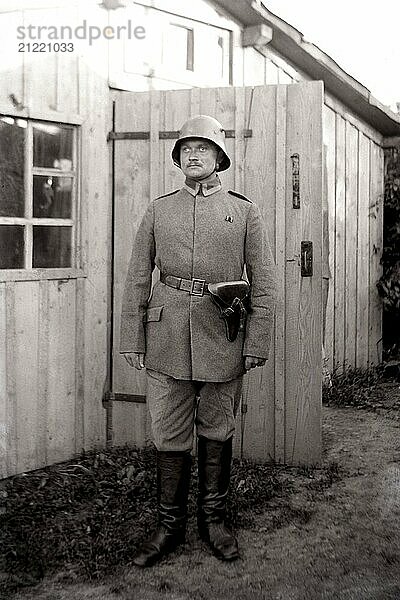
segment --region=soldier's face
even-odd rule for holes
[[[201,138],[190,138],[183,141],[180,146],[180,158],[181,168],[185,176],[189,177],[196,180],[200,180],[207,177],[216,170],[216,163],[218,155],[218,149],[213,143]]]

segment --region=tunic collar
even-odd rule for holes
[[[191,195],[195,196],[201,192],[204,196],[208,196],[220,190],[222,187],[221,181],[216,173],[212,173],[209,177],[205,179],[200,182],[187,177],[183,186]]]

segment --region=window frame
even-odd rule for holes
[[[80,183],[81,163],[81,127],[75,123],[49,120],[41,118],[30,118],[26,116],[18,116],[1,112],[0,117],[6,117],[12,119],[20,119],[26,122],[24,141],[24,217],[10,217],[0,216],[0,225],[24,225],[24,268],[0,269],[0,282],[9,281],[67,279],[86,277],[82,267],[80,250],[81,246],[81,227],[82,227],[80,195],[81,187]],[[34,167],[33,162],[33,130],[35,123],[60,126],[72,130],[73,134],[72,146],[72,170],[64,171],[48,167]],[[61,218],[33,217],[33,175],[72,178],[71,203],[71,217],[67,219]],[[71,228],[71,267],[60,267],[38,268],[32,266],[33,254],[33,226],[66,226]]]

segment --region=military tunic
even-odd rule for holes
[[[275,298],[275,267],[261,214],[256,205],[234,192],[222,190],[219,178],[215,176],[210,180],[202,184],[187,179],[184,188],[153,200],[150,204],[138,229],[133,248],[124,291],[121,321],[121,352],[145,352],[145,367],[182,380],[225,382],[237,378],[244,373],[244,355],[268,358],[273,321]],[[201,279],[208,283],[238,280],[242,278],[245,266],[251,289],[251,311],[247,318],[246,327],[232,343],[225,336],[225,325],[209,295],[198,296],[170,287],[159,281],[155,285],[150,297],[152,273],[156,265],[162,274],[188,279]]]

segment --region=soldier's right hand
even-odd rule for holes
[[[143,353],[124,353],[125,360],[127,361],[130,366],[136,368],[137,370],[141,370],[145,367],[144,362],[144,358],[145,354]]]

